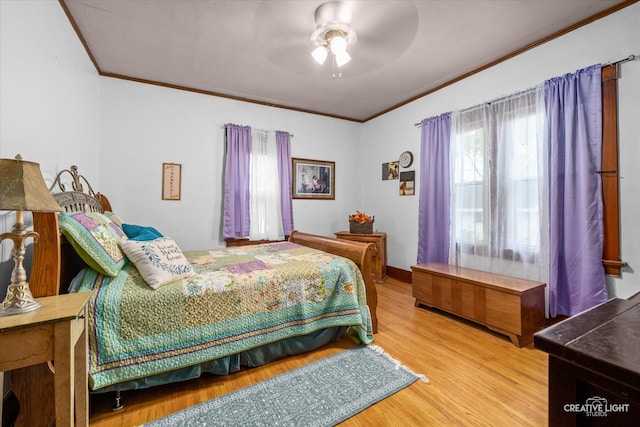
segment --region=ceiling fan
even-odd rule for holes
[[[350,61],[351,57],[346,49],[356,43],[357,39],[357,33],[351,28],[352,10],[348,3],[340,1],[331,1],[320,5],[315,11],[314,15],[316,27],[310,38],[316,47],[311,53],[314,59],[322,66],[330,52],[335,66],[341,67]]]
[[[259,2],[252,23],[252,39],[259,53],[269,59],[273,65],[288,73],[318,76],[317,83],[324,82],[323,75],[324,69],[331,67],[334,79],[341,77],[339,71],[347,71],[350,78],[365,75],[390,66],[409,49],[418,31],[419,15],[414,1],[334,1],[328,2],[296,1],[288,2],[288,7],[283,11],[279,2]],[[331,50],[331,40],[338,51],[342,42],[346,55],[336,56]],[[317,55],[325,56],[322,67],[310,53],[318,49]],[[346,44],[337,39],[340,35]],[[272,19],[263,19],[266,15]]]

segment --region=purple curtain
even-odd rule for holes
[[[549,313],[552,318],[559,314],[571,316],[606,301],[607,295],[602,257],[603,249],[603,211],[601,177],[596,172],[601,167],[602,132],[601,66],[595,65],[545,82],[545,96],[549,133],[550,260],[549,289]]]
[[[276,141],[279,173],[281,188],[281,205],[283,229],[285,236],[289,236],[294,229],[293,222],[292,197],[292,164],[291,157],[290,136],[289,132],[280,131],[276,131]]]
[[[226,156],[224,176],[223,233],[223,238],[234,238],[245,237],[249,235],[249,205],[249,172],[251,145],[251,127],[226,124]]]
[[[421,126],[420,185],[418,243],[418,263],[435,262],[447,263],[449,254],[450,230],[450,190],[449,155],[451,124],[450,113],[445,113],[439,116],[423,120]]]

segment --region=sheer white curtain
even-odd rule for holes
[[[451,113],[451,240],[449,262],[457,265],[546,282],[548,275],[548,197],[544,87],[540,87],[464,111]]]
[[[275,132],[252,129],[250,172],[250,229],[249,240],[284,240],[284,234],[282,222],[279,175]]]

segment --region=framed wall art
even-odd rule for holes
[[[163,163],[162,176],[162,200],[181,200],[181,164],[171,163]]]
[[[415,195],[415,171],[407,171],[405,172],[400,172],[400,177],[399,194],[402,196]]]
[[[393,162],[383,163],[382,166],[382,180],[394,180],[399,179],[399,161],[391,161]]]
[[[335,162],[296,158],[292,158],[292,172],[293,176],[292,191],[292,197],[295,199],[335,199]]]

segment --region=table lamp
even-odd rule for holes
[[[0,306],[0,316],[8,316],[32,311],[40,308],[41,304],[34,299],[29,288],[23,263],[25,252],[24,240],[32,236],[35,242],[40,235],[36,232],[26,230],[23,220],[23,211],[56,212],[62,210],[49,191],[45,183],[38,163],[23,160],[18,154],[15,159],[0,159],[0,210],[15,211],[16,221],[12,232],[0,234],[0,242],[7,238],[13,240],[14,248],[12,252],[15,264],[5,299]]]

